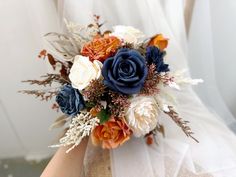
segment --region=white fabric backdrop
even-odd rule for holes
[[[216,74],[217,82],[220,92],[222,95],[228,106],[234,115],[235,117],[236,115],[236,79],[231,79],[236,77],[235,66],[236,66],[236,62],[235,58],[236,54],[235,45],[236,39],[236,35],[234,35],[236,28],[236,19],[235,21],[236,13],[236,1],[230,0],[223,1],[217,0],[210,0],[210,6],[212,25],[212,32],[213,46],[215,61]],[[222,71],[218,73],[217,71]]]
[[[55,112],[50,109],[51,105],[41,102],[30,96],[28,96],[17,93],[17,90],[33,88],[26,84],[22,84],[21,80],[37,78],[48,71],[44,61],[37,60],[38,53],[42,48],[42,36],[49,31],[57,31],[59,28],[57,24],[58,20],[55,5],[53,1],[45,0],[33,0],[35,1],[25,0],[21,1],[17,0],[2,0],[0,3],[0,19],[1,23],[0,34],[0,51],[1,55],[0,74],[0,140],[0,158],[3,158],[19,156],[26,156],[29,158],[40,158],[43,156],[48,155],[51,150],[46,146],[50,145],[56,136],[54,132],[49,133],[48,128],[56,116]]]
[[[5,157],[11,155],[17,149],[19,153],[13,155],[25,155],[31,153],[37,154],[43,152],[48,152],[47,145],[51,144],[51,139],[54,135],[47,132],[47,128],[54,118],[55,114],[48,111],[48,105],[44,105],[30,98],[16,94],[19,87],[23,89],[23,86],[16,86],[15,83],[29,76],[37,76],[46,71],[45,65],[42,63],[36,67],[36,62],[32,59],[41,47],[41,35],[49,31],[58,31],[57,16],[53,1],[39,0],[33,2],[26,0],[22,3],[15,0],[1,1],[1,23],[7,24],[5,28],[1,28],[1,54],[7,58],[4,63],[10,62],[11,68],[2,65],[0,73],[1,81],[1,99],[9,112],[10,118],[14,125],[8,129],[15,128],[12,136],[20,142],[20,144],[15,143],[16,147],[14,150],[14,143],[7,140],[9,134],[1,133],[1,142],[7,142],[2,148],[0,154]],[[149,35],[158,32],[162,32],[168,36],[171,40],[168,56],[168,61],[173,62],[178,67],[186,64],[186,61],[181,59],[187,55],[187,46],[183,21],[183,6],[184,2],[181,0],[140,1],[134,4],[134,0],[128,2],[112,1],[105,3],[96,3],[95,7],[92,1],[78,2],[77,6],[67,6],[65,12],[60,15],[65,16],[74,21],[78,21],[85,24],[89,22],[93,13],[101,14],[104,19],[108,20],[110,26],[114,24],[121,24],[132,25],[142,30]],[[169,141],[168,138],[163,142],[163,148],[171,147],[173,151],[166,151],[172,154],[175,150],[175,160],[178,165],[176,165],[173,174],[176,175],[182,162],[181,158],[187,158],[188,162],[196,161],[200,164],[204,166],[205,170],[212,171],[222,168],[231,168],[234,164],[234,153],[232,149],[234,141],[233,135],[223,126],[219,123],[212,120],[216,118],[205,119],[206,115],[197,114],[193,116],[197,119],[192,121],[193,127],[195,132],[202,130],[202,134],[197,132],[197,138],[202,139],[201,148],[189,149],[189,144],[181,144],[181,142]],[[196,77],[203,77],[209,84],[205,86],[199,86],[203,90],[198,91],[208,105],[218,109],[215,110],[225,119],[228,125],[233,125],[233,118],[226,109],[217,91],[211,90],[209,95],[209,88],[215,89],[214,68],[212,64],[214,60],[213,54],[208,52],[213,52],[210,47],[212,44],[209,38],[211,31],[209,24],[208,12],[209,4],[206,7],[206,1],[202,0],[198,0],[196,4],[194,20],[190,37],[190,47],[189,58],[200,56],[203,62],[195,63],[199,57],[193,60],[189,61],[192,73]],[[163,158],[158,158],[156,169],[160,169],[162,175],[166,173]],[[152,154],[142,142],[132,141],[129,146],[138,143],[141,150]],[[205,39],[209,39],[210,43],[206,45],[210,49],[200,48],[207,40],[198,41],[202,37],[197,35],[204,34]],[[202,68],[204,62],[208,62],[212,68],[205,67],[206,74],[202,74],[198,68]],[[166,19],[162,25],[157,19],[161,18],[156,14],[165,15]],[[149,160],[150,156],[144,153],[144,157],[143,164],[150,164]],[[166,124],[171,129],[176,130],[175,125],[167,121]],[[219,147],[223,144],[228,145],[220,150],[212,151],[215,147]],[[199,173],[204,171],[196,171],[194,165],[187,168]],[[169,131],[168,136],[175,139],[174,132]],[[147,165],[145,169],[151,173],[153,167]],[[206,28],[203,32],[199,27],[204,22]],[[7,73],[13,70],[16,76],[12,80],[12,75]],[[178,144],[180,149],[173,150],[173,146]],[[189,112],[182,113],[191,117],[193,113]],[[126,153],[121,149],[117,153],[117,157],[121,153]],[[7,126],[2,126],[1,131],[5,132]],[[178,58],[179,63],[175,63],[172,58]],[[183,104],[182,111],[186,110],[187,105]],[[220,137],[212,135],[216,132],[218,136],[220,128]],[[151,13],[151,19],[144,16]],[[21,62],[18,58],[28,59]],[[206,109],[195,110],[197,113]],[[182,143],[185,142],[185,138],[180,134],[183,139]],[[161,156],[162,152],[159,155],[157,150],[156,156]],[[63,3],[58,8],[63,9]],[[68,5],[73,1],[67,0]],[[163,7],[157,14],[158,8]],[[206,154],[209,159],[202,157]],[[222,162],[216,163],[220,158]],[[168,21],[169,27],[165,27]],[[141,163],[136,165],[143,167]],[[211,57],[209,61],[204,60]],[[184,99],[191,99],[192,93],[190,97]],[[200,102],[196,100],[199,107]],[[218,141],[208,141],[209,139]],[[131,157],[130,162],[134,161]],[[202,54],[208,55],[202,57]],[[211,95],[209,99],[206,97]],[[11,11],[8,11],[10,6]]]
[[[233,46],[236,40],[233,29],[236,29],[235,19],[236,15],[235,11],[236,7],[236,2],[229,0],[224,1],[214,0],[196,0],[193,13],[192,22],[189,34],[188,50],[188,54],[190,70],[193,77],[200,77],[204,79],[205,83],[194,88],[198,94],[211,111],[216,112],[226,123],[230,128],[236,132],[236,127],[235,118],[229,111],[228,106],[227,108],[224,101],[225,99],[233,112],[236,107],[236,103],[230,100],[235,100],[236,91],[236,84],[234,68],[236,65],[235,57],[236,53]],[[222,95],[224,96],[224,100],[222,99]],[[218,11],[222,12],[219,15]],[[220,88],[220,93],[218,88]]]

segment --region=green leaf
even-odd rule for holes
[[[87,108],[91,108],[95,106],[95,103],[91,102],[86,102],[85,105]]]
[[[100,123],[103,124],[109,120],[110,116],[108,112],[104,109],[102,109],[97,115],[97,116],[100,120]]]

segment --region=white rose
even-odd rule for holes
[[[95,59],[92,63],[89,59],[89,57],[85,57],[80,55],[76,55],[74,59],[74,62],[70,71],[69,78],[72,83],[72,86],[77,89],[80,90],[81,90],[87,87],[93,79],[97,79],[100,78],[101,74],[102,63],[100,61],[96,60]]]
[[[121,25],[113,27],[114,31],[114,32],[110,34],[113,36],[115,36],[121,39],[122,40],[124,40],[124,42],[131,43],[135,44],[135,45],[139,43],[140,42],[142,41],[140,41],[144,36],[144,35],[141,31],[137,29],[132,27],[133,26],[122,26]]]
[[[158,119],[157,120],[158,112],[158,106],[154,98],[150,97],[139,96],[131,99],[131,103],[126,114],[126,120],[131,129],[133,130],[134,136],[139,137],[145,135],[154,129],[157,125]]]

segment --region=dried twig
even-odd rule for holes
[[[45,79],[39,80],[25,80],[21,82],[28,83],[31,85],[36,85],[45,86],[43,87],[47,86],[51,86],[52,84],[52,83],[56,82],[62,84],[70,83],[69,81],[62,77],[60,76],[62,75],[56,74],[47,74],[40,77]]]
[[[176,112],[172,106],[168,106],[169,111],[167,112],[168,111],[164,111],[165,114],[169,115],[169,117],[171,117],[174,122],[181,128],[186,135],[186,136],[191,138],[198,143],[200,142],[195,138],[192,135],[194,134],[191,129],[187,124],[190,122],[188,121],[186,121],[179,117],[178,113]]]
[[[35,90],[23,90],[18,92],[21,93],[30,95],[34,95],[36,98],[40,98],[42,102],[43,101],[48,101],[52,99],[52,98],[58,94],[58,91],[51,91]]]
[[[160,79],[162,81],[164,85],[168,85],[168,83],[173,82],[174,82],[174,77],[169,75],[169,73],[166,73],[163,75],[158,74],[159,81]]]
[[[94,22],[96,29],[97,27],[98,33],[98,34],[102,34],[101,31],[101,29],[100,29],[104,24],[106,22],[100,23],[100,16],[96,15],[94,15]]]
[[[85,89],[83,93],[84,97],[86,97],[90,102],[97,103],[100,101],[101,101],[102,95],[103,97],[105,92],[106,86],[102,83],[104,82],[100,79],[96,79],[91,81],[89,86]]]
[[[158,132],[162,134],[163,137],[165,137],[165,131],[164,126],[158,123],[158,124],[155,129],[151,131],[151,134],[156,135],[157,135]]]

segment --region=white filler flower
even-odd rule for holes
[[[97,117],[93,117],[90,113],[86,113],[82,112],[73,118],[69,126],[69,128],[66,132],[64,136],[59,140],[60,144],[49,146],[53,148],[55,147],[70,146],[66,153],[68,153],[73,149],[80,144],[83,138],[89,136],[90,134],[93,130],[99,123],[99,119]]]
[[[132,98],[131,101],[130,107],[128,109],[126,115],[126,120],[128,124],[131,128],[133,130],[134,136],[139,137],[145,135],[155,128],[157,124],[158,120],[157,118],[158,114],[158,106],[154,98],[150,97],[139,96],[139,97]]]
[[[113,27],[114,31],[114,32],[110,35],[115,36],[119,38],[125,42],[134,44],[135,45],[139,43],[142,38],[144,38],[144,34],[139,30],[135,28],[134,28],[131,26],[126,26],[118,25],[120,26],[115,26]]]
[[[72,84],[73,87],[79,90],[86,88],[93,79],[97,79],[101,77],[101,72],[102,64],[100,61],[96,60],[95,60],[92,62],[90,61],[88,57],[80,56],[82,55],[78,55],[74,58],[74,62],[72,67],[70,71],[69,78],[71,80]]]

